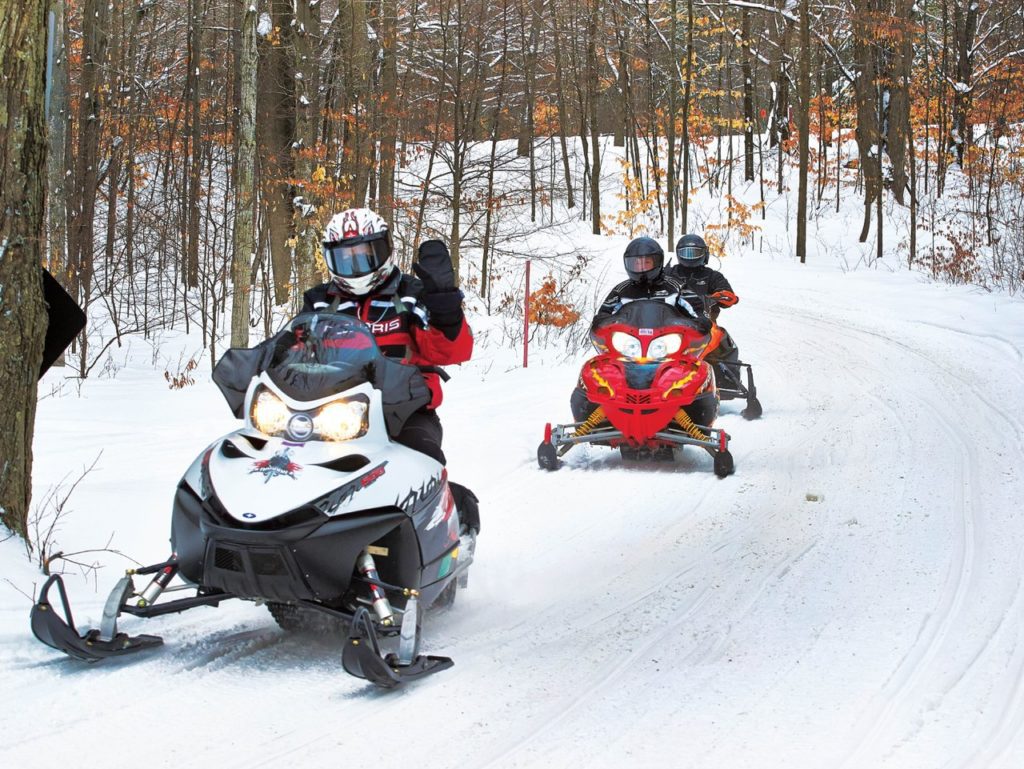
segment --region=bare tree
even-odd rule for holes
[[[232,303],[231,347],[244,347],[248,345],[251,298],[251,263],[255,248],[254,228],[256,201],[255,173],[256,155],[256,138],[257,47],[256,36],[257,15],[254,6],[247,6],[241,16],[241,35],[237,65],[239,72],[237,81],[240,87],[239,102],[236,171],[236,195],[232,265],[233,298]]]
[[[799,92],[800,106],[798,131],[799,135],[799,176],[796,253],[802,263],[806,262],[806,247],[808,180],[810,96],[810,21],[809,0],[800,0],[800,12],[801,22],[800,33],[801,47],[799,69]]]
[[[24,0],[16,11],[0,14],[0,69],[4,73],[0,88],[0,184],[0,386],[0,397],[5,406],[0,412],[0,522],[26,539],[31,492],[32,444],[36,406],[36,380],[41,364],[47,317],[42,296],[39,267],[44,255],[46,152],[45,98],[46,0]]]

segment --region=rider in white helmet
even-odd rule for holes
[[[347,294],[354,296],[364,296],[384,282],[395,269],[391,233],[384,219],[370,209],[359,208],[343,210],[332,217],[325,228],[323,242],[323,256],[334,283]]]
[[[328,310],[356,316],[370,327],[383,354],[413,365],[440,366],[461,363],[472,357],[473,339],[462,309],[462,293],[455,285],[455,276],[447,246],[439,240],[425,241],[419,246],[417,263],[412,266],[416,276],[402,273],[395,263],[391,233],[384,219],[369,208],[344,209],[332,216],[324,231],[323,257],[332,279],[305,292],[303,311]],[[396,440],[446,464],[441,446],[442,427],[435,410],[442,400],[440,376],[427,371],[424,376],[432,394],[431,404],[410,418]]]

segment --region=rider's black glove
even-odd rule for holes
[[[418,259],[412,269],[423,283],[427,293],[432,294],[455,290],[455,277],[450,254],[445,244],[439,240],[429,240],[422,243],[419,248]]]
[[[413,266],[413,270],[422,282],[425,290],[422,300],[430,314],[430,325],[440,330],[451,341],[457,337],[463,322],[462,293],[455,286],[455,276],[449,252],[445,244],[439,240],[427,240],[419,246],[418,261]]]

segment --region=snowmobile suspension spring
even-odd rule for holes
[[[705,441],[709,440],[709,436],[704,433],[692,420],[685,410],[680,409],[674,418],[674,422],[686,432],[691,437],[697,440]]]
[[[164,567],[151,581],[143,591],[139,595],[137,606],[141,608],[152,604],[167,587],[170,582],[177,573],[178,569],[177,563],[173,563]]]
[[[588,416],[586,420],[575,429],[575,434],[578,438],[588,434],[599,424],[605,419],[605,414],[602,406],[597,406],[592,413]]]
[[[364,550],[357,562],[357,567],[366,579],[372,598],[372,606],[382,624],[389,625],[393,623],[394,612],[383,588],[378,585],[380,581],[373,556]]]

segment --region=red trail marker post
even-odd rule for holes
[[[530,297],[530,278],[531,260],[526,260],[525,277],[524,312],[524,331],[523,354],[523,364],[524,368],[528,367],[528,351],[529,329]]]

